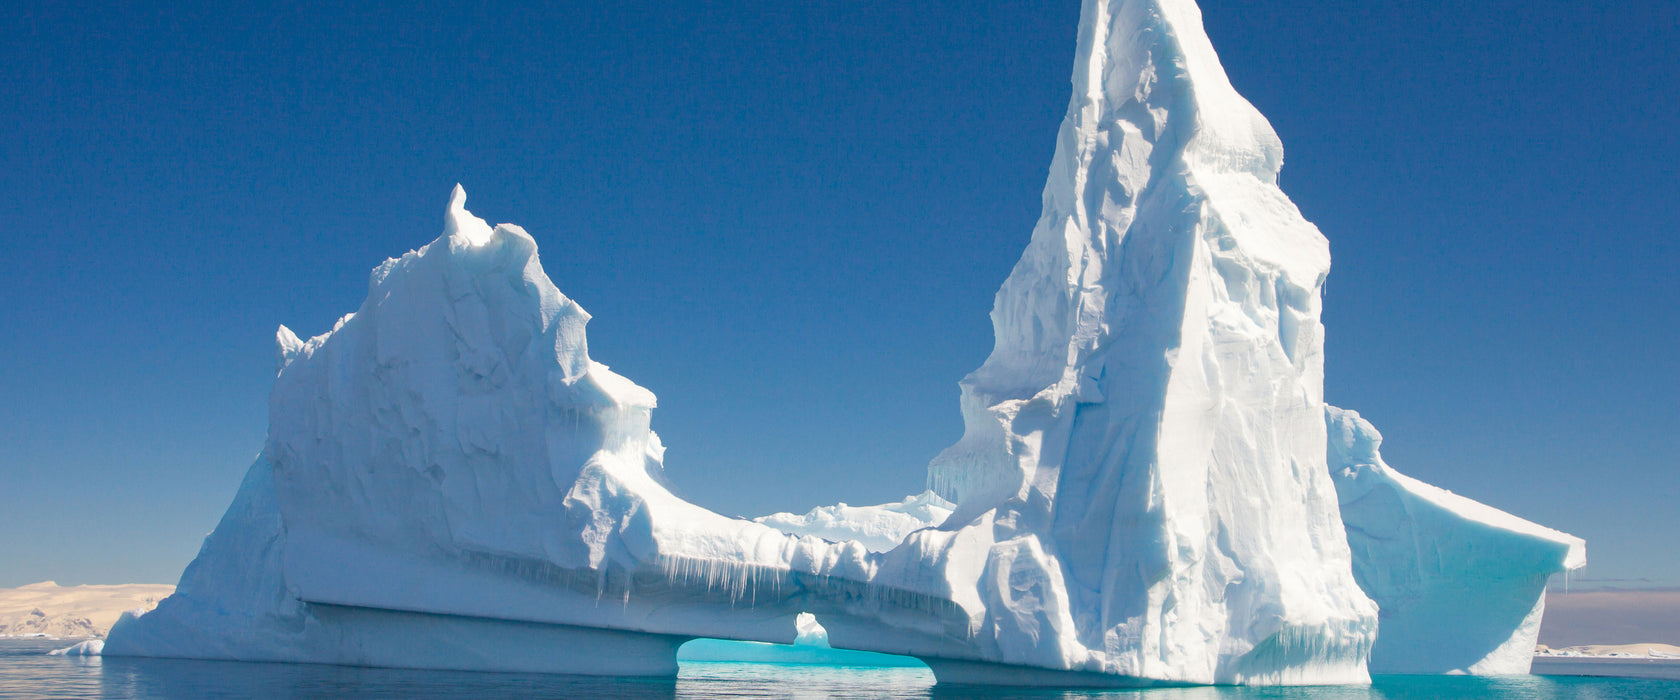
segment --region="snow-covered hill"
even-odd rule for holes
[[[163,598],[173,593],[175,586],[163,584],[139,584],[60,586],[51,580],[15,588],[0,589],[0,637],[40,636],[62,638],[82,638],[103,636],[124,610],[151,609]]]

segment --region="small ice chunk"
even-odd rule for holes
[[[826,648],[830,648],[827,631],[818,622],[814,614],[801,612],[796,616],[796,638],[793,645]]]
[[[101,656],[105,641],[98,639],[90,639],[69,647],[50,651],[48,655],[59,656]]]

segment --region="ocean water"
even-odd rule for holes
[[[1531,676],[1496,678],[1421,676],[1378,677],[1370,687],[1256,688],[1200,688],[1086,691],[935,686],[929,670],[910,667],[844,667],[770,663],[684,662],[677,680],[624,679],[518,674],[418,671],[327,666],[174,660],[54,657],[45,654],[70,642],[42,640],[0,640],[0,698],[385,698],[484,697],[636,699],[647,698],[788,698],[989,699],[1080,700],[1090,698],[1125,698],[1131,700],[1299,699],[1304,700],[1548,699],[1639,700],[1680,697],[1680,679]]]

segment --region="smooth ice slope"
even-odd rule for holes
[[[1542,616],[1546,583],[1550,575],[1585,565],[1584,540],[1544,527],[1401,474],[1383,462],[1379,451],[1382,435],[1356,412],[1326,406],[1325,418],[1329,435],[1329,463],[1353,555],[1354,574],[1364,591],[1380,606],[1379,633],[1369,666],[1375,673],[1467,673],[1481,675],[1529,673]]]

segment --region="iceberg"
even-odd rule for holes
[[[149,613],[127,613],[112,627],[105,654],[433,668],[670,676],[680,644],[697,637],[783,643],[796,639],[800,612],[821,615],[832,647],[917,656],[950,681],[1001,673],[1015,680],[1128,684],[1213,680],[1158,667],[1135,672],[1090,662],[1106,651],[1054,658],[1040,653],[1039,630],[1003,627],[1008,619],[1065,625],[1063,592],[1003,566],[1030,559],[1055,576],[1055,540],[1032,533],[1003,537],[1034,504],[1013,501],[954,523],[950,504],[929,493],[882,507],[837,507],[765,520],[801,533],[713,513],[671,495],[663,474],[664,447],[649,427],[655,396],[589,356],[584,328],[590,316],[544,275],[533,239],[515,225],[490,226],[464,209],[465,193],[455,188],[439,239],[372,270],[367,301],[328,332],[305,341],[283,326],[277,332],[269,437],[228,510],[170,596]],[[852,535],[877,540],[903,539],[888,551],[874,551]],[[1244,677],[1248,683],[1290,679],[1280,675]],[[1042,646],[1065,653],[1077,639]],[[809,534],[819,524],[838,540]]]
[[[101,656],[104,644],[104,640],[96,639],[89,639],[68,647],[49,651],[47,655],[56,656],[80,657],[87,656]]]
[[[1379,605],[1379,632],[1369,665],[1373,673],[1464,673],[1476,675],[1525,674],[1530,670],[1544,608],[1546,583],[1551,575],[1585,566],[1584,540],[1525,520],[1404,475],[1385,463],[1380,454],[1381,434],[1356,412],[1326,406],[1329,461],[1353,558],[1354,574],[1362,589]]]
[[[1326,458],[1339,434],[1326,424],[1320,296],[1329,265],[1328,243],[1276,186],[1283,151],[1268,122],[1229,85],[1191,0],[1085,0],[1070,104],[1059,134],[1039,219],[1026,250],[994,300],[994,352],[962,382],[963,437],[928,465],[928,492],[891,505],[830,507],[751,520],[723,516],[674,496],[665,477],[665,445],[651,428],[656,396],[590,356],[585,328],[591,317],[544,273],[534,239],[515,224],[491,225],[470,213],[457,184],[435,241],[374,268],[363,305],[309,340],[279,327],[267,439],[228,510],[170,596],[151,612],[125,614],[110,631],[105,654],[475,670],[672,676],[679,646],[698,638],[815,646],[817,618],[830,648],[916,656],[944,683],[1127,686],[1368,682],[1367,661],[1382,650],[1378,603],[1404,586],[1370,582],[1405,565],[1395,552],[1350,542],[1343,462]],[[1401,523],[1437,538],[1444,553],[1464,520]],[[1394,629],[1427,626],[1434,609],[1424,607]],[[1469,557],[1456,574],[1508,565]]]

